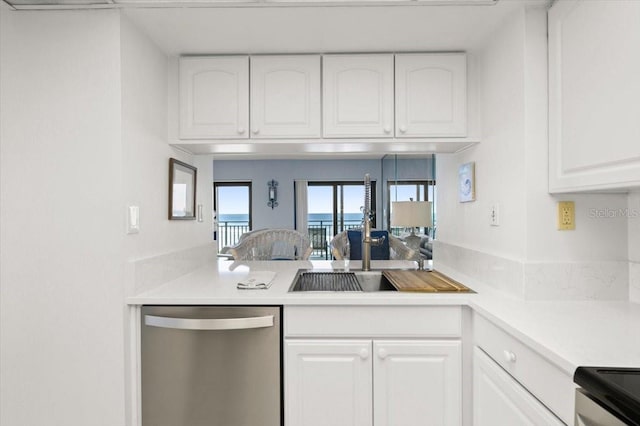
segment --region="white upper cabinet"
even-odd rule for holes
[[[249,112],[249,60],[248,56],[231,56],[227,57],[185,57],[180,59],[180,138],[185,139],[199,139],[212,138],[241,139],[248,138]]]
[[[247,153],[246,139],[252,140],[251,150],[255,153],[296,152],[369,152],[373,147],[368,145],[375,140],[374,151],[383,152],[396,150],[394,143],[400,141],[409,149],[420,151],[456,152],[479,141],[479,116],[476,110],[476,82],[472,77],[467,84],[467,64],[473,77],[475,62],[463,53],[368,53],[364,54],[307,54],[273,55],[186,56],[179,59],[179,108],[170,108],[171,119],[170,128],[171,142],[195,154],[218,153]]]
[[[565,192],[625,188],[640,185],[640,59],[640,1],[576,1],[558,0],[549,11],[549,188],[550,192]]]
[[[354,137],[373,137],[386,138],[393,137],[394,95],[394,54],[360,54],[358,55],[327,55],[323,57],[323,136],[327,138]]]
[[[444,54],[397,54],[395,60],[395,79],[396,83],[395,94],[396,120],[395,137],[464,137],[467,133],[466,55],[462,53]]]
[[[297,55],[293,56],[251,56],[251,138],[320,138],[320,73],[321,67],[319,55]]]

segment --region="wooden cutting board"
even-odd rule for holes
[[[471,289],[439,272],[435,271],[413,270],[386,270],[382,273],[398,291],[407,292],[472,292]]]

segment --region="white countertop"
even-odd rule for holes
[[[581,365],[631,367],[640,367],[640,305],[626,302],[580,301],[528,301],[512,298],[470,278],[448,270],[441,271],[478,292],[459,294],[425,294],[390,292],[357,293],[305,292],[288,293],[289,288],[298,269],[344,270],[344,261],[269,261],[235,262],[221,259],[217,263],[200,269],[148,291],[127,299],[127,303],[132,305],[155,304],[184,305],[188,304],[271,305],[375,305],[379,306],[400,305],[458,305],[470,307],[518,338],[569,374]],[[268,290],[240,290],[236,288],[237,283],[248,276],[251,271],[274,271],[277,275]],[[372,269],[398,268],[403,269],[415,269],[415,262],[395,261],[372,261]],[[355,270],[360,268],[360,261],[351,261],[349,267]]]

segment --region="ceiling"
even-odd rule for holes
[[[167,54],[173,56],[184,54],[226,54],[361,52],[432,51],[469,51],[474,49],[517,8],[521,8],[525,0],[264,0],[3,0],[15,8],[33,10],[103,8],[119,8],[135,25],[141,29]],[[539,3],[545,0],[526,0]]]
[[[273,53],[381,52],[412,51],[468,51],[475,48],[519,6],[517,1],[502,1],[492,6],[359,6],[326,7],[180,8],[127,8],[124,13],[169,55],[244,53],[248,54]]]

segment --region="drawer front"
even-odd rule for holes
[[[284,336],[289,337],[312,337],[316,336],[325,337],[423,337],[456,338],[461,336],[462,323],[461,306],[432,306],[424,307],[410,306],[406,307],[398,306],[389,307],[357,306],[288,306],[284,308]]]
[[[473,426],[505,426],[524,425],[561,426],[565,425],[554,414],[512,377],[506,372],[491,358],[476,346],[473,351],[473,360],[474,364],[473,373],[474,400],[473,405]]]
[[[474,318],[474,343],[481,348],[506,371],[567,424],[573,424],[574,400],[575,386],[571,377],[520,341],[492,323],[485,318],[476,314]]]

